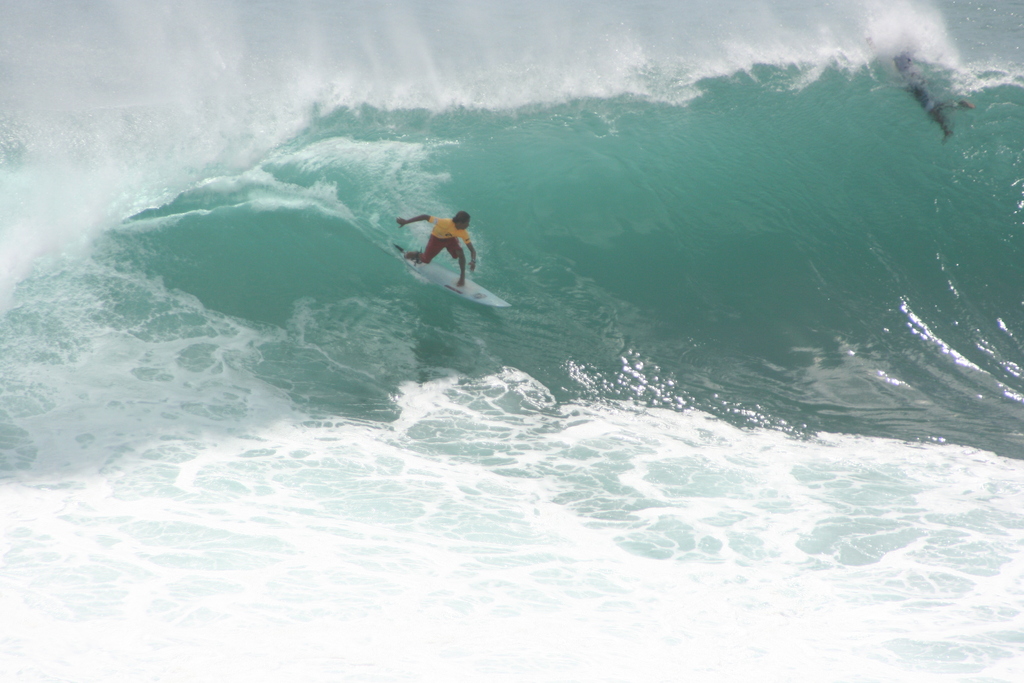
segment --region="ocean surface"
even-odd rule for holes
[[[238,1],[0,0],[0,680],[21,682],[312,683],[416,681],[609,682],[1013,683],[1024,679],[1024,6],[1022,0],[796,0]],[[498,311],[461,300],[409,273],[391,244],[420,249],[429,225],[397,226],[396,217],[451,214],[468,210],[480,265],[471,277],[513,305]],[[940,108],[928,113],[909,89],[922,85]],[[901,53],[914,59],[914,83],[893,64]]]

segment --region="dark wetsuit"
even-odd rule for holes
[[[920,72],[914,64],[910,53],[904,52],[894,58],[895,66],[904,79],[906,88],[914,97],[929,116],[943,129],[944,139],[952,135],[952,129],[944,111],[953,105],[936,101],[926,87],[925,80]]]

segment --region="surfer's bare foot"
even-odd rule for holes
[[[457,287],[464,287],[465,285],[465,281],[464,279],[460,279],[456,284]]]
[[[421,262],[421,256],[420,252],[411,251],[407,251],[404,255],[406,259],[410,260],[417,264]]]

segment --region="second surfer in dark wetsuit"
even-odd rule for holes
[[[934,99],[926,87],[924,78],[913,62],[912,58],[908,52],[904,52],[894,57],[894,62],[897,69],[904,78],[907,90],[911,93],[930,117],[939,124],[944,134],[944,141],[952,135],[953,131],[946,114],[948,110],[955,108],[974,108],[973,104],[966,100],[961,100],[955,103],[951,102],[940,102]]]

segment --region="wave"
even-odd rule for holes
[[[454,369],[472,376],[517,366],[565,397],[624,398],[682,409],[696,407],[744,424],[769,425],[799,434],[845,431],[909,439],[952,440],[1008,453],[1017,452],[1023,358],[1015,337],[1024,326],[1019,299],[1019,183],[1013,172],[1022,146],[1013,112],[1024,103],[1021,88],[1003,85],[975,93],[976,110],[957,115],[957,134],[948,142],[883,64],[874,70],[829,69],[807,84],[800,69],[769,67],[700,82],[702,96],[683,107],[627,96],[500,112],[346,109],[323,116],[251,171],[202,183],[159,208],[139,213],[104,243],[117,264],[189,294],[219,313],[287,329],[301,310],[305,335],[335,327],[354,303],[389,310],[396,320],[390,334],[404,338],[410,363],[394,374],[380,358],[352,360],[380,337],[345,336],[317,349],[342,367],[358,367],[387,395],[417,366]],[[497,320],[455,308],[405,277],[388,251],[393,240],[415,245],[423,229],[401,230],[392,221],[403,213],[451,213],[464,207],[472,212],[483,283],[513,301],[516,311]]]
[[[913,4],[817,11],[797,19],[781,5],[763,4],[734,20],[731,31],[704,31],[722,16],[702,3],[641,14],[625,23],[616,7],[600,7],[580,18],[573,4],[469,19],[461,34],[471,67],[424,38],[465,6],[444,5],[433,13],[414,6],[360,15],[352,30],[361,39],[335,45],[329,29],[316,29],[298,50],[289,41],[303,28],[357,12],[349,5],[310,3],[270,33],[239,5],[203,20],[225,33],[187,49],[171,36],[198,28],[185,17],[169,25],[142,9],[116,31],[155,20],[167,37],[117,93],[140,93],[167,56],[183,51],[203,69],[167,96],[129,103],[120,95],[99,103],[73,89],[65,107],[36,122],[10,108],[4,123],[4,295],[10,305],[30,302],[32,287],[12,288],[68,245],[127,283],[138,277],[197,300],[209,313],[287,331],[277,361],[257,372],[313,411],[390,420],[397,385],[443,367],[474,376],[513,366],[538,378],[562,399],[634,400],[681,409],[697,407],[741,424],[768,425],[798,434],[844,431],[919,440],[949,439],[1010,454],[1019,452],[1021,379],[1018,245],[1021,81],[1012,62],[965,66],[952,47],[941,13]],[[451,306],[397,271],[389,242],[417,243],[423,233],[396,229],[394,215],[472,212],[484,283],[514,303],[514,312],[496,319]],[[978,109],[955,113],[950,142],[902,87],[890,53],[911,48],[924,64],[929,85],[939,98],[971,97]],[[104,74],[108,58],[141,49],[122,36],[92,64]],[[86,25],[84,43],[106,35]],[[317,376],[323,366],[338,370],[332,380]],[[32,103],[32,88],[9,95]]]
[[[101,0],[43,0],[5,8],[0,36],[0,498],[8,524],[0,576],[9,624],[0,669],[34,680],[166,677],[169,666],[219,680],[397,678],[444,670],[447,680],[631,677],[653,680],[686,672],[710,680],[824,680],[834,670],[889,681],[921,673],[1019,678],[1021,638],[1005,586],[1018,572],[1024,379],[1021,252],[1023,91],[1012,5],[977,11],[973,4],[660,1],[624,5],[558,0],[495,7],[460,1],[374,5],[338,0],[143,4]],[[474,277],[514,304],[499,312],[464,301],[411,277],[390,244],[422,245],[425,224],[398,228],[394,217],[469,210],[480,262]],[[955,133],[947,139],[901,78],[891,58],[912,50],[932,99],[975,103],[946,113]],[[790,644],[813,642],[794,658]]]

